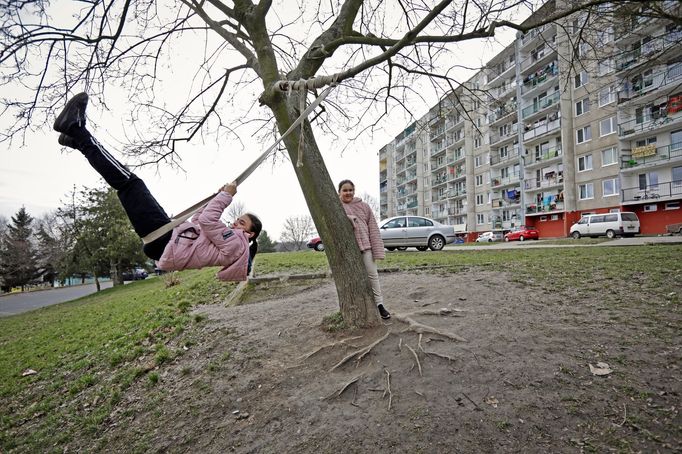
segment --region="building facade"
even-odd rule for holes
[[[420,214],[454,226],[474,239],[481,231],[506,230],[522,224],[535,226],[543,237],[564,237],[582,214],[632,210],[639,215],[643,234],[665,233],[666,225],[682,221],[682,28],[671,20],[634,10],[625,10],[615,2],[596,11],[571,15],[563,23],[543,25],[522,36],[488,62],[484,68],[442,100],[380,151],[380,206],[382,218],[400,214]],[[664,12],[679,17],[682,12],[682,2],[669,1],[659,3]],[[527,20],[529,24],[563,5],[559,2],[547,4]]]

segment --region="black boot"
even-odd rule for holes
[[[78,141],[73,137],[63,133],[61,133],[58,139],[58,142],[60,145],[76,149],[78,149]]]
[[[85,127],[86,121],[85,114],[88,102],[88,95],[85,93],[80,93],[75,95],[67,101],[66,105],[56,119],[53,126],[54,130],[68,136],[77,136],[79,131]],[[67,146],[71,146],[66,143],[62,143],[60,135],[60,143]]]

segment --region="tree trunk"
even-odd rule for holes
[[[317,230],[325,246],[325,251],[336,287],[341,313],[345,322],[352,328],[377,326],[379,322],[378,313],[367,273],[356,241],[351,223],[341,205],[338,194],[327,170],[308,121],[306,121],[304,131],[305,143],[302,167],[297,167],[300,128],[289,135],[284,141],[290,158]],[[298,109],[291,107],[298,104],[298,96],[293,95],[289,97],[281,97],[272,108],[282,135],[299,114]]]
[[[124,285],[124,283],[122,273],[122,268],[120,264],[112,261],[110,264],[111,273],[113,285],[114,286]]]
[[[92,273],[94,274],[94,278],[96,286],[96,288],[97,292],[101,291],[101,287],[100,282],[96,273]]]

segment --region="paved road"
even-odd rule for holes
[[[82,285],[45,290],[23,293],[17,293],[8,295],[0,296],[0,317],[18,314],[46,306],[72,300],[95,292],[96,288],[95,284],[90,284],[86,285]],[[112,286],[112,281],[106,281],[101,284],[102,289],[108,288]]]
[[[595,243],[580,242],[582,240],[572,240],[562,244],[555,244],[551,239],[546,241],[542,240],[533,241],[529,240],[522,242],[518,241],[508,242],[500,242],[484,244],[463,245],[449,245],[445,246],[445,250],[479,250],[502,249],[529,248],[575,247],[598,247],[621,246],[628,246],[652,244],[682,244],[682,236],[675,235],[673,236],[651,236],[653,237],[642,236],[627,238],[617,238],[612,240]],[[415,250],[411,248],[407,250]]]

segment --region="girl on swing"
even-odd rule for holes
[[[223,186],[218,194],[190,219],[143,247],[144,253],[150,258],[158,262],[158,267],[166,271],[201,268],[208,266],[223,266],[217,276],[221,281],[242,281],[246,279],[258,246],[256,240],[262,229],[262,223],[255,215],[248,213],[235,220],[231,228],[221,222],[219,218],[237,192],[236,183],[230,183]],[[172,221],[150,193],[144,182],[113,157],[90,133],[85,127],[85,113],[88,101],[88,94],[80,93],[70,99],[55,121],[54,128],[60,134],[58,144],[79,150],[88,160],[91,165],[116,192],[136,233],[142,238]]]

